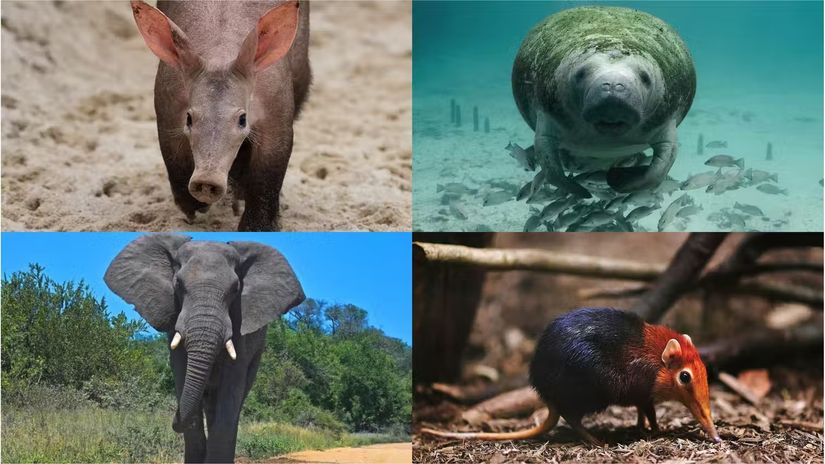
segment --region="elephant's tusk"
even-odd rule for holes
[[[231,339],[226,342],[226,348],[228,353],[231,358],[231,359],[236,360],[236,354],[234,346],[232,341]]]
[[[170,347],[172,350],[176,349],[180,342],[182,337],[180,333],[176,332],[171,342]]]

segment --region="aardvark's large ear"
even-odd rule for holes
[[[262,71],[284,57],[291,47],[297,34],[300,5],[298,1],[291,1],[279,5],[267,11],[259,20],[255,28],[249,33],[242,46],[235,63],[236,69],[245,74]]]
[[[292,268],[282,254],[273,248],[259,243],[251,242],[228,242],[236,248],[241,257],[241,263],[239,273],[243,287],[241,298],[242,315],[241,334],[244,335],[256,331],[284,313],[304,301],[305,297],[302,287]]]
[[[134,306],[136,311],[156,330],[166,332],[173,330],[177,316],[173,282],[176,264],[175,259],[176,252],[181,245],[189,241],[189,237],[170,234],[155,234],[143,236],[129,243],[113,260],[105,273],[104,280],[112,291]]]
[[[165,63],[184,72],[189,72],[200,66],[200,59],[193,51],[185,34],[178,26],[161,11],[140,0],[132,0],[131,5],[136,24],[146,44],[155,55]]]

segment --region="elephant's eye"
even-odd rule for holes
[[[238,121],[239,127],[244,128],[246,127],[247,123],[247,118],[245,113],[239,116],[239,120]]]
[[[186,123],[186,127],[189,129],[191,129],[192,123],[192,118],[191,113],[187,112]]]

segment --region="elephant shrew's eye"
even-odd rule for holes
[[[680,383],[685,384],[686,384],[690,383],[691,379],[691,374],[687,371],[681,371],[679,375],[679,379]]]

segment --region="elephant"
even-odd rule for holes
[[[134,239],[111,262],[103,278],[109,288],[128,303],[155,329],[168,335],[171,368],[174,374],[177,408],[172,424],[173,430],[184,435],[184,462],[233,462],[240,414],[243,403],[253,384],[266,342],[267,324],[305,300],[304,291],[294,271],[281,253],[267,245],[243,241],[234,242],[192,241],[190,237],[172,234],[151,234]]]

